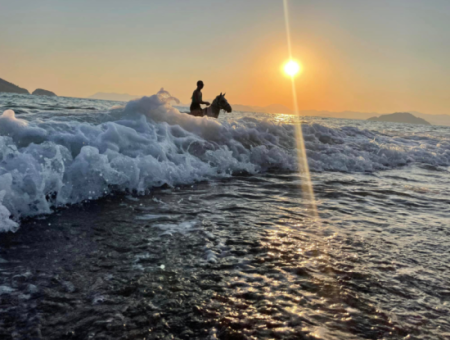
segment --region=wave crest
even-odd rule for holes
[[[0,231],[13,231],[17,229],[20,218],[50,213],[56,207],[98,198],[114,191],[134,191],[143,195],[152,188],[164,185],[175,186],[243,172],[253,174],[273,169],[285,171],[297,171],[294,127],[289,124],[276,124],[268,120],[262,120],[246,117],[233,121],[220,121],[206,117],[200,118],[181,113],[170,104],[176,100],[166,91],[162,90],[155,95],[131,101],[124,106],[110,111],[99,124],[75,121],[52,121],[28,123],[16,118],[12,110],[5,111],[0,118]],[[318,124],[303,124],[303,131],[311,171],[377,171],[414,162],[421,162],[436,165],[450,165],[450,142],[446,140],[396,138],[352,127],[333,128]]]

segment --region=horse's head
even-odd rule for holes
[[[232,108],[231,106],[226,99],[224,94],[221,93],[221,94],[217,96],[213,102],[213,104],[217,105],[222,111],[222,109],[224,110],[228,113],[232,112]]]

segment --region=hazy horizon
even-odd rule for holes
[[[234,0],[225,2],[199,0],[187,2],[171,0],[163,3],[136,1],[129,5],[115,0],[105,4],[82,1],[74,3],[51,1],[2,2],[0,29],[7,33],[0,36],[3,61],[0,67],[0,77],[21,87],[29,89],[42,88],[64,96],[85,98],[99,92],[139,95],[151,95],[163,87],[178,97],[183,103],[187,103],[198,79],[205,81],[204,98],[211,98],[221,92],[226,92],[230,102],[262,107],[274,104],[280,104],[292,109],[291,81],[281,72],[281,66],[288,58],[282,1],[263,0],[240,2]],[[299,110],[375,112],[385,113],[412,110],[429,114],[448,114],[447,89],[450,85],[449,68],[450,38],[446,33],[450,27],[445,15],[450,8],[450,3],[439,0],[427,2],[416,0],[381,1],[373,2],[323,0],[315,2],[289,1],[289,10],[294,58],[301,62],[304,71],[296,80]]]
[[[392,113],[407,112],[412,114],[415,116],[426,120],[433,125],[437,125],[450,126],[450,115],[444,114],[438,114],[438,115],[414,111],[415,110],[406,110],[395,112],[366,112],[346,110],[342,111],[319,110],[315,109],[313,110],[299,110],[299,115],[306,117],[316,117],[365,120],[370,118],[377,117],[384,115],[391,115]],[[235,111],[246,112],[258,112],[274,114],[294,114],[293,110],[281,104],[270,104],[266,106],[254,106],[235,103],[231,103]],[[90,99],[99,100],[125,102],[136,99],[140,99],[143,95],[132,95],[125,93],[109,93],[99,92],[95,94],[87,97],[81,97],[61,96],[68,98]],[[175,106],[188,107],[190,104],[181,102]],[[211,102],[212,98],[205,99]]]

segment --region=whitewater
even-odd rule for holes
[[[76,99],[31,97],[27,98],[19,95],[1,94],[0,107],[3,113],[0,117],[0,232],[16,231],[23,219],[52,213],[57,208],[96,199],[117,192],[147,194],[153,189],[165,186],[174,187],[242,174],[254,175],[270,172],[296,172],[298,167],[296,158],[294,122],[291,116],[248,113],[221,114],[220,120],[194,117],[181,112],[183,108],[176,107],[178,100],[162,89],[156,94],[123,104],[103,101]],[[444,168],[450,166],[450,133],[447,127],[419,126],[313,118],[304,118],[302,126],[309,166],[312,172],[370,173],[418,164]]]

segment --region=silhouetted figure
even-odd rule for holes
[[[202,90],[204,86],[203,82],[200,79],[197,83],[197,88],[193,93],[192,98],[192,102],[190,106],[190,114],[196,116],[203,116],[202,108],[201,108],[200,104],[203,104],[208,106],[211,104],[208,102],[203,102],[202,99],[202,94],[201,90]]]

